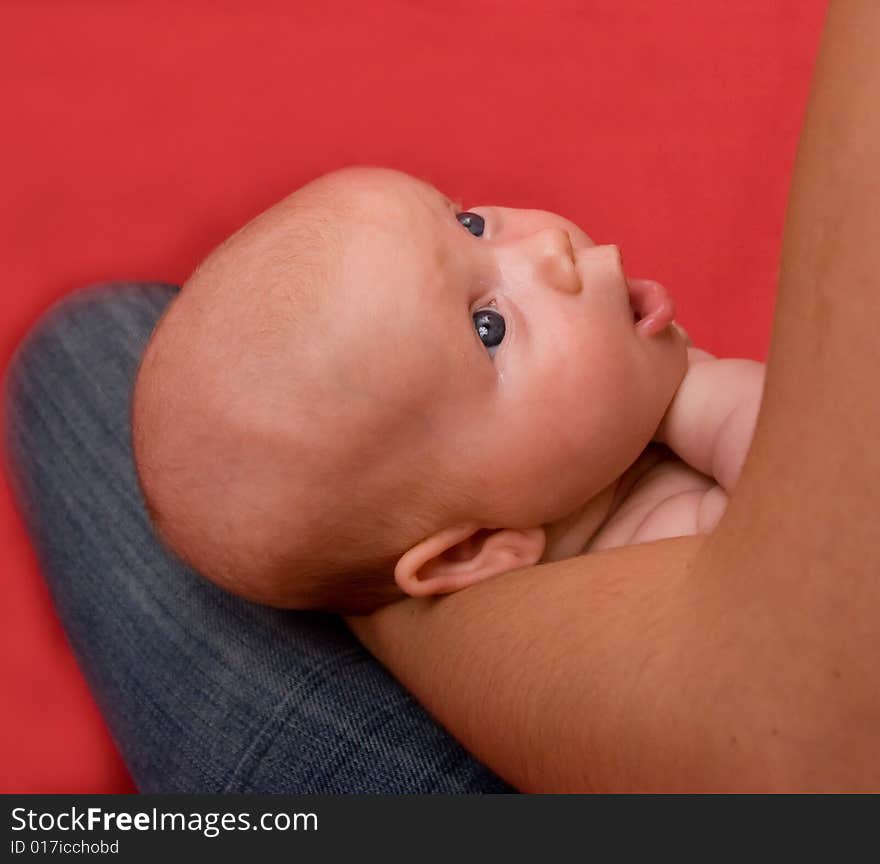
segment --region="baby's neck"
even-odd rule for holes
[[[545,550],[540,563],[547,563],[565,559],[582,553],[589,542],[611,514],[615,499],[615,494],[621,482],[620,477],[571,514],[559,520],[544,525],[547,537]]]
[[[547,563],[582,554],[596,534],[617,511],[633,487],[644,474],[669,452],[665,445],[651,442],[636,461],[619,477],[571,514],[559,520],[544,525],[547,536],[545,550],[540,563]]]

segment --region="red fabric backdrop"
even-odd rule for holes
[[[767,359],[786,199],[827,0],[393,0],[253,3],[184,0],[5,2],[0,7],[0,262],[0,370],[5,368],[17,342],[49,303],[92,282],[123,279],[183,281],[204,253],[248,219],[312,177],[349,163],[388,165],[423,177],[466,204],[491,203],[555,210],[578,222],[596,241],[620,245],[629,274],[664,281],[677,299],[680,319],[698,345],[721,355]],[[0,568],[4,580],[0,656],[4,710],[0,716],[0,792],[113,792],[133,789],[70,653],[4,477],[0,492]]]

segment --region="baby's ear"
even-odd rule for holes
[[[546,533],[542,527],[527,529],[484,529],[474,522],[457,525],[439,531],[412,547],[399,559],[395,568],[395,581],[402,591],[413,597],[450,593],[490,577],[539,562],[545,549]]]

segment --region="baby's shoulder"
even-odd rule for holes
[[[701,519],[700,508],[709,490],[718,489],[713,495],[717,497],[721,491],[716,482],[685,463],[663,444],[652,443],[622,477],[608,517],[584,550],[585,553],[672,537],[698,534]]]

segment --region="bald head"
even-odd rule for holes
[[[330,548],[356,547],[369,560],[386,557],[392,547],[380,521],[391,527],[394,508],[378,509],[377,500],[407,500],[407,489],[419,487],[431,463],[422,456],[390,465],[387,458],[406,425],[392,419],[381,397],[382,382],[365,370],[357,355],[341,353],[334,306],[346,302],[357,274],[347,273],[340,224],[354,217],[323,177],[264,212],[212,252],[188,280],[155,329],[137,374],[132,409],[133,446],[138,476],[153,522],[165,542],[187,563],[223,587],[256,601],[307,608],[311,604],[287,577],[291,568],[320,567]],[[356,529],[370,512],[379,517],[362,539]],[[411,510],[412,517],[425,515],[420,503]]]

